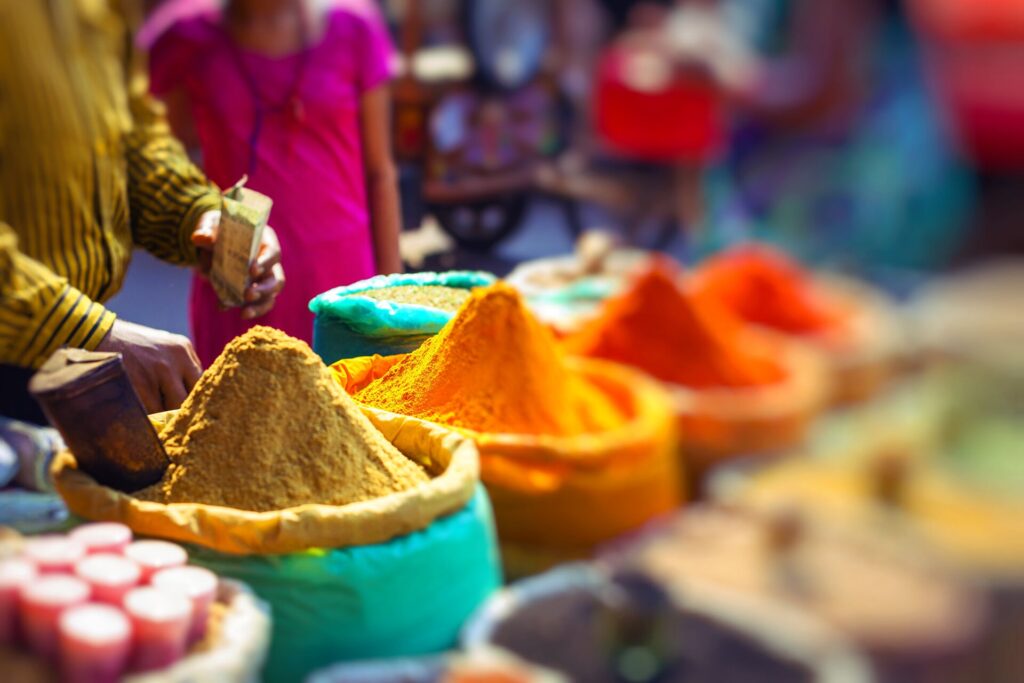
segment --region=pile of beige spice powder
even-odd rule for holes
[[[199,503],[255,511],[272,511],[309,503],[340,505],[376,498],[412,488],[429,480],[425,471],[390,444],[360,411],[308,345],[272,328],[257,326],[231,342],[211,367],[206,371],[181,408],[160,434],[172,463],[160,482],[135,494],[139,498],[166,503]]]

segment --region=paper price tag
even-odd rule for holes
[[[247,178],[243,177],[238,183],[223,195],[221,216],[210,275],[210,281],[221,303],[228,307],[236,307],[245,304],[244,294],[251,281],[250,268],[258,253],[263,231],[268,222],[272,201],[269,197],[244,187]]]

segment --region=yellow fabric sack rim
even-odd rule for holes
[[[615,429],[589,434],[566,436],[479,432],[465,428],[441,426],[472,438],[489,455],[503,455],[522,461],[583,468],[602,468],[613,462],[622,461],[622,452],[629,452],[638,442],[650,439],[652,434],[664,434],[673,428],[665,426],[674,421],[672,399],[658,383],[640,372],[613,362],[569,356],[566,363],[600,388],[628,397],[627,414],[624,423]],[[376,356],[339,360],[331,366],[333,374],[344,390],[351,395],[383,375],[405,355]],[[359,404],[367,412],[383,418],[397,414],[364,404]]]
[[[51,469],[57,489],[73,513],[89,520],[122,522],[139,534],[189,543],[231,554],[288,554],[316,548],[337,548],[379,543],[425,528],[439,517],[456,512],[470,502],[479,481],[479,458],[476,444],[469,438],[435,424],[408,417],[363,410],[374,426],[406,456],[423,466],[434,477],[427,484],[372,500],[340,506],[308,504],[271,512],[254,512],[225,507],[186,503],[164,504],[138,500],[129,495],[101,485],[79,469],[72,453],[65,451],[57,455]],[[159,429],[169,413],[150,416]]]

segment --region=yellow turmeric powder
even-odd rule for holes
[[[568,366],[551,333],[529,313],[517,291],[502,282],[487,288],[477,289],[447,326],[383,375],[355,395],[359,401],[378,408],[465,429],[493,433],[540,434],[565,436],[605,431],[623,424],[627,418],[613,400],[583,375]]]
[[[427,482],[428,475],[415,463],[404,456],[376,430],[354,402],[334,381],[329,371],[306,344],[270,327],[255,327],[231,342],[202,377],[175,417],[160,434],[172,463],[161,482],[136,494],[140,498],[166,503],[200,503],[257,511],[272,511],[308,503],[341,505],[376,498]]]

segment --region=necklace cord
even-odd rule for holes
[[[246,174],[252,178],[258,164],[258,147],[263,127],[264,117],[268,114],[286,112],[290,103],[293,114],[297,116],[301,109],[300,92],[311,50],[309,36],[310,32],[306,12],[300,12],[300,37],[301,49],[291,77],[291,82],[283,99],[276,103],[263,96],[256,78],[249,69],[238,45],[227,29],[223,27],[230,53],[250,96],[253,108],[253,124],[247,141],[249,155]]]

